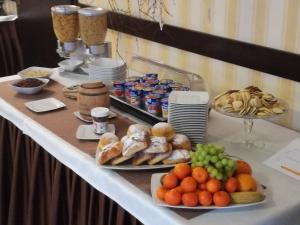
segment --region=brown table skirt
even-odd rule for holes
[[[10,122],[0,117],[0,224],[3,225],[132,225],[139,225],[141,223],[116,203],[106,196],[96,190],[77,175],[49,154],[30,138],[24,134]]]

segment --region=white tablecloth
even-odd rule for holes
[[[226,147],[226,151],[233,155],[240,157],[248,161],[252,165],[256,179],[267,187],[267,202],[263,205],[237,209],[227,209],[213,210],[203,213],[199,211],[199,216],[189,219],[185,219],[167,208],[156,206],[153,202],[150,196],[146,194],[113,171],[101,169],[97,166],[93,158],[63,140],[36,122],[32,120],[3,100],[0,95],[0,115],[14,123],[20,129],[43,147],[47,151],[61,162],[72,170],[98,190],[111,198],[145,224],[157,225],[178,224],[218,224],[231,225],[235,224],[268,225],[293,225],[300,224],[300,182],[294,179],[266,166],[262,162],[294,139],[300,137],[299,133],[263,120],[259,120],[255,121],[254,130],[255,134],[265,141],[266,147],[262,149],[251,149],[243,148],[228,141],[243,131],[242,122],[241,120],[220,115],[212,111],[210,115],[207,141],[214,143],[223,143]],[[57,72],[51,77],[65,85],[69,85],[79,83],[87,79],[87,77],[75,77],[71,74],[67,74],[62,77]],[[18,76],[11,76],[0,79],[0,83],[10,79],[14,79]],[[125,114],[133,119],[130,115]]]

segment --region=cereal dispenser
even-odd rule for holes
[[[76,12],[78,11],[80,7],[73,5],[56,5],[58,6],[53,6],[51,9],[52,17],[54,32],[58,40],[58,50],[57,50],[59,54],[64,56],[71,52],[75,51],[77,47],[79,35],[78,13]]]
[[[107,11],[101,8],[91,7],[83,8],[78,11],[79,17],[79,26],[80,34],[82,41],[86,47],[88,55],[96,57],[99,56],[105,52],[109,52],[111,47],[110,44],[104,42],[107,31]]]

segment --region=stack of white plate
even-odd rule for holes
[[[126,76],[127,71],[126,70],[126,64],[123,60],[119,59],[105,58],[100,58],[91,62],[88,67],[87,71],[89,75],[89,80],[93,80],[94,81],[96,80],[101,81],[107,85],[111,85],[113,80],[124,80]]]
[[[206,135],[207,129],[208,114],[209,104],[209,97],[208,92],[198,92],[190,91],[186,92],[178,91],[172,91],[169,97],[169,114],[168,121],[175,129],[176,133],[180,133],[184,134],[189,137],[193,145],[199,143],[204,143]]]

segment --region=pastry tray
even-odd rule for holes
[[[147,73],[157,73],[159,78],[157,79],[172,79],[176,81],[181,83],[190,88],[191,91],[208,91],[206,84],[202,77],[200,75],[183,70],[174,67],[157,61],[151,60],[141,56],[134,55],[131,58],[130,62],[127,63],[128,67],[128,72],[127,77],[134,76],[141,76]],[[154,124],[158,122],[166,122],[167,118],[160,117],[152,114],[141,108],[139,108],[128,103],[124,100],[111,95],[111,103],[114,107],[118,108],[123,111],[127,112],[151,124]]]

